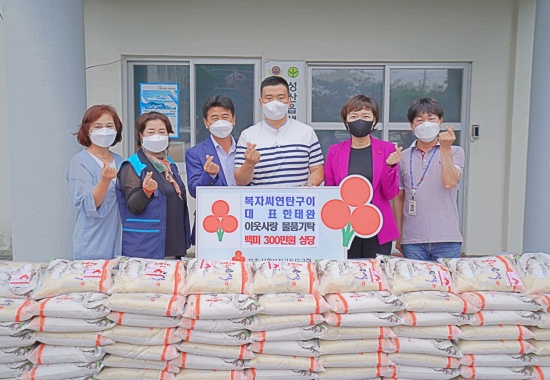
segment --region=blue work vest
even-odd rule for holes
[[[167,202],[165,194],[158,188],[155,191],[150,202],[141,214],[135,214],[130,211],[122,192],[120,185],[117,180],[116,190],[122,225],[122,255],[125,256],[156,259],[163,259],[165,255],[166,225],[166,216]],[[158,173],[140,149],[138,152],[127,159],[122,165],[130,164],[143,183],[145,177],[147,172]],[[180,187],[183,196],[186,197],[186,190],[175,163],[168,157],[174,178]],[[189,215],[186,207],[184,216],[184,222],[186,237],[186,249],[190,248],[190,238]]]

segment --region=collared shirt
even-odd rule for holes
[[[248,143],[256,144],[256,148],[261,155],[260,160],[255,167],[251,186],[298,186],[306,184],[309,174],[309,168],[313,166],[322,165],[324,162],[320,144],[316,134],[312,127],[292,119],[288,119],[285,124],[278,128],[274,128],[264,120],[248,128],[242,132],[237,145],[235,167],[241,167],[245,160],[244,154]]]
[[[236,145],[235,141],[231,135],[231,146],[228,153],[226,153],[222,146],[216,141],[212,135],[209,135],[213,143],[219,158],[223,172],[225,176],[226,180],[228,186],[236,186],[236,183],[234,177],[235,163]],[[214,178],[216,176],[211,176]]]
[[[458,185],[448,190],[444,188],[441,172],[441,158],[439,144],[431,148],[423,154],[416,146],[416,140],[410,147],[402,152],[402,159],[399,164],[399,188],[404,191],[402,244],[432,243],[441,242],[462,242],[462,236],[460,232],[457,198]],[[415,194],[416,208],[416,215],[408,215],[409,203],[412,199],[411,169],[410,164],[412,155],[412,178],[415,187],[418,184],[435,148],[435,153],[422,182],[418,187]],[[464,150],[459,146],[452,146],[452,153],[454,164],[462,173],[464,166]]]

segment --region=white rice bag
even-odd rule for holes
[[[263,354],[259,354],[249,361],[249,367],[259,370],[300,370],[314,372],[323,371],[324,369],[319,363],[317,358],[313,357],[305,357],[281,355]]]
[[[165,345],[174,344],[180,342],[183,331],[181,327],[175,328],[152,328],[138,327],[117,325],[110,329],[102,332],[101,331],[101,336],[111,339],[116,342],[140,345]]]
[[[216,370],[209,370],[187,369],[182,369],[176,376],[176,380],[253,380],[254,376],[252,372],[245,370],[246,371],[238,370],[224,370],[220,371]],[[164,380],[164,378],[160,379]]]
[[[407,292],[422,291],[427,290],[449,292],[454,292],[453,284],[449,270],[446,266],[438,263],[432,262],[393,257],[385,257],[381,260],[385,263],[384,270],[392,291],[396,295],[400,295]]]
[[[170,365],[176,366],[181,368],[209,370],[244,370],[246,365],[248,365],[248,360],[227,358],[212,357],[190,354],[183,352],[177,358],[169,361]]]
[[[126,358],[162,361],[168,361],[174,359],[179,355],[175,345],[164,345],[142,346],[133,344],[121,343],[115,343],[115,344],[104,346],[105,353],[121,356]]]
[[[0,322],[0,336],[12,336],[17,334],[23,331],[24,325],[24,323],[18,322]]]
[[[109,313],[109,309],[105,307],[105,303],[109,298],[108,294],[87,292],[89,293],[74,293],[66,294],[50,298],[46,298],[39,301],[33,311],[34,315],[38,315],[42,317],[56,317],[82,319],[94,319],[106,317]]]
[[[369,367],[395,365],[395,363],[389,359],[388,355],[379,351],[378,353],[368,353],[346,354],[325,355],[321,355],[318,360],[320,365],[326,368],[335,367],[343,367],[347,368],[356,367]]]
[[[525,288],[524,292],[527,294],[539,294],[550,293],[550,255],[547,253],[525,253],[521,255],[510,255],[510,259],[512,260]]]
[[[274,293],[261,295],[258,301],[263,309],[260,313],[271,315],[283,315],[306,314],[319,314],[332,309],[322,296],[309,294],[285,293]]]
[[[398,298],[388,291],[370,291],[372,292],[352,293],[338,293],[325,295],[325,298],[333,311],[340,314],[355,313],[391,312],[399,311],[404,309],[406,305]]]
[[[528,339],[532,338],[536,340],[549,341],[550,341],[550,329],[543,329],[536,327],[530,327],[529,329],[532,334],[532,336],[524,338],[524,339]]]
[[[225,319],[242,318],[257,314],[263,310],[256,297],[240,294],[193,294],[188,296],[184,311],[183,316],[187,318],[198,319]]]
[[[461,339],[466,340],[525,340],[533,338],[534,334],[530,330],[523,326],[519,325],[500,325],[486,326],[462,326],[461,328],[463,335]]]
[[[150,369],[119,368],[110,367],[108,368],[104,368],[99,374],[95,375],[95,379],[100,380],[121,380],[125,379],[132,380],[140,379],[169,380],[176,380],[175,374],[166,371],[162,371]]]
[[[368,353],[384,352],[387,353],[395,352],[396,348],[393,339],[384,339],[369,339],[351,340],[333,341],[319,340],[319,351],[321,355],[334,354],[345,354]]]
[[[119,325],[139,327],[161,328],[165,328],[176,327],[179,325],[180,317],[163,317],[129,313],[115,312],[110,312],[107,318],[112,321]]]
[[[257,315],[258,323],[247,327],[250,331],[269,331],[297,327],[313,326],[325,322],[325,317],[321,314],[310,314],[308,315],[295,315],[281,316],[261,315]]]
[[[100,346],[114,344],[114,341],[108,338],[102,336],[96,332],[70,332],[66,333],[54,332],[36,332],[36,341],[49,345],[72,346],[81,346],[85,347]]]
[[[479,308],[454,294],[448,292],[432,291],[420,291],[418,292],[411,292],[402,294],[399,298],[406,304],[405,310],[415,312],[437,312],[460,313],[465,314],[478,312]]]
[[[396,366],[386,366],[384,367],[376,367],[354,368],[326,368],[326,370],[318,374],[318,380],[373,380],[378,379],[382,376],[389,379],[393,379],[396,374]]]
[[[475,317],[470,324],[473,326],[492,326],[502,324],[532,326],[540,326],[547,318],[545,314],[543,313],[527,311],[517,311],[483,310],[475,314],[471,315]]]
[[[177,346],[177,349],[182,352],[195,355],[200,355],[209,357],[213,357],[237,359],[250,359],[256,356],[250,349],[248,345],[234,346],[236,345],[230,346],[221,345],[213,344],[215,345],[208,344],[184,342],[180,342]]]
[[[25,299],[20,299],[8,298],[0,297],[0,322],[20,322],[25,321],[32,318],[36,302],[31,300]]]
[[[549,341],[530,340],[529,343],[531,343],[535,349],[535,353],[538,355],[545,356],[550,355],[550,341]]]
[[[325,324],[319,324],[319,325],[303,327],[296,327],[292,328],[269,331],[253,332],[250,338],[254,341],[261,342],[266,341],[270,342],[279,341],[286,341],[307,340],[317,338],[323,335],[328,330],[328,326]]]
[[[60,318],[52,317],[35,317],[26,324],[25,328],[33,331],[46,332],[90,332],[103,331],[111,328],[115,326],[116,323],[107,318],[89,319]]]
[[[420,379],[441,380],[452,379],[458,376],[460,373],[459,369],[449,368],[431,368],[416,366],[410,366],[400,365],[396,367],[397,369],[397,373],[398,379]]]
[[[247,329],[258,324],[258,318],[255,316],[249,316],[249,317],[220,320],[181,318],[179,325],[185,329],[216,332],[226,332]]]
[[[395,326],[403,323],[403,321],[397,314],[391,313],[366,313],[344,314],[340,314],[332,312],[327,312],[322,315],[326,318],[326,323],[332,326],[357,327],[381,327]]]
[[[35,346],[28,346],[26,347],[0,348],[0,364],[14,363],[26,360],[26,356],[31,350],[35,348]]]
[[[433,368],[444,368],[446,369],[451,368],[455,369],[459,367],[460,363],[459,359],[454,357],[424,354],[418,353],[403,353],[393,353],[388,355],[388,359],[395,364],[399,366],[413,366]]]
[[[487,256],[485,257],[445,259],[440,259],[440,261],[445,263],[450,268],[455,287],[454,293],[487,291],[516,292],[523,292],[525,288],[517,272],[508,257],[504,256]]]
[[[103,366],[99,360],[91,363],[70,363],[34,365],[31,370],[20,375],[18,379],[23,380],[27,379],[32,380],[52,380],[67,379],[75,377],[81,377],[92,376],[98,374]]]
[[[368,260],[360,260],[356,261],[350,260],[322,260],[317,263],[318,269],[320,276],[320,284],[319,289],[321,294],[325,295],[329,293],[337,293],[360,292],[388,290],[388,286],[378,261],[374,259]]]
[[[286,341],[282,342],[278,341],[272,342],[254,342],[250,344],[249,349],[257,354],[263,354],[284,355],[306,357],[315,357],[319,356],[319,344],[317,340],[311,339],[312,340],[300,341]]]
[[[114,283],[109,293],[148,293],[171,294],[183,294],[183,289],[185,281],[185,266],[184,262],[177,260],[161,260],[151,259],[122,257],[120,261],[118,273],[114,277]]]
[[[39,344],[35,349],[28,353],[27,358],[30,361],[34,364],[48,364],[71,363],[87,363],[100,360],[104,355],[103,349],[100,347],[73,347]]]
[[[35,333],[28,331],[24,331],[20,333],[12,336],[0,336],[0,348],[8,348],[25,347],[34,344],[36,341]]]
[[[22,360],[24,361],[20,361],[3,364],[0,364],[0,379],[18,379],[22,375],[28,372],[33,367],[32,363],[26,360]]]
[[[476,312],[480,310],[493,310],[516,311],[538,311],[544,308],[536,301],[522,294],[510,292],[463,292],[459,297],[480,309],[472,312]]]
[[[550,355],[544,355],[542,356],[538,355],[536,356],[537,364],[538,366],[543,367],[550,367]],[[549,369],[550,371],[550,368],[548,368]]]
[[[528,354],[517,355],[495,354],[481,354],[475,355],[471,354],[467,354],[460,359],[460,363],[462,366],[477,367],[521,367],[534,365],[540,362],[536,355]]]
[[[187,282],[184,288],[184,294],[228,293],[233,294],[249,293],[249,289],[252,279],[252,271],[249,263],[245,262],[208,260],[200,259],[190,259],[187,265]]]
[[[470,367],[460,366],[460,374],[463,378],[468,379],[505,380],[509,379],[513,380],[524,379],[534,379],[535,377],[534,369],[531,367],[514,367],[510,368],[496,367]]]
[[[241,330],[229,332],[211,332],[196,330],[191,330],[181,329],[181,339],[186,342],[210,344],[231,345],[241,345],[251,343],[251,332],[247,330]]]
[[[452,340],[444,339],[431,339],[409,338],[402,338],[400,337],[392,340],[396,348],[395,353],[409,353],[422,354],[460,358],[462,355],[456,344],[454,344]]]
[[[169,317],[182,315],[186,299],[181,295],[173,295],[154,293],[114,293],[104,304],[112,311],[148,315],[164,316]]]
[[[394,333],[399,337],[408,338],[440,339],[460,339],[463,335],[462,331],[463,327],[460,328],[456,326],[450,325],[445,326],[429,326],[423,327],[401,326],[396,326],[391,328]]]
[[[294,293],[319,294],[319,283],[317,277],[315,263],[295,262],[273,261],[257,261],[253,263],[254,279],[252,285],[251,292],[255,294],[276,293]]]
[[[106,260],[76,260],[72,261],[63,259],[57,259],[50,262],[42,277],[42,281],[41,285],[33,296],[33,298],[38,299],[49,297],[54,297],[63,294],[83,292],[94,292],[107,293],[112,284],[112,277],[113,269],[118,263],[118,259]]]
[[[41,276],[41,269],[46,267],[47,264],[23,262],[16,262],[0,260],[0,297],[17,298],[32,298],[32,294],[39,285]]]
[[[115,355],[106,355],[102,360],[103,365],[106,367],[129,368],[134,369],[145,369],[161,371],[165,371],[171,373],[177,373],[180,371],[180,367],[172,365],[167,361],[159,361],[136,359],[131,359],[122,357]]]
[[[527,341],[517,340],[507,340],[485,341],[477,340],[479,341],[467,341],[463,340],[457,343],[460,351],[463,355],[471,354],[476,355],[497,354],[514,355],[521,355],[535,352],[535,347]]]
[[[409,326],[427,327],[430,326],[442,326],[455,325],[459,326],[469,324],[471,318],[467,315],[458,313],[436,312],[428,312],[424,313],[420,312],[414,312],[398,312],[397,314],[402,320],[404,325]]]
[[[390,327],[343,327],[327,326],[327,330],[318,338],[322,340],[348,340],[367,339],[390,338],[396,337],[396,336]]]
[[[538,294],[531,295],[531,296],[537,303],[541,305],[542,309],[548,313],[549,311],[550,313],[550,293],[548,294],[542,294],[538,295]]]
[[[250,372],[253,373],[255,380],[275,380],[279,379],[290,380],[296,380],[317,379],[317,373],[304,370],[263,370],[249,369]]]

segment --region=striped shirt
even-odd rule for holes
[[[250,186],[300,186],[305,184],[309,176],[309,168],[324,163],[322,152],[318,138],[313,128],[293,119],[289,119],[286,123],[277,130],[264,121],[258,123],[248,128],[242,132],[237,144],[235,163],[236,168],[241,167],[245,160],[244,154],[248,143],[256,144],[256,148],[261,156],[260,161],[255,165],[254,174]]]

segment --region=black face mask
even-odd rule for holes
[[[361,119],[352,122],[348,122],[348,127],[349,131],[353,136],[358,137],[364,137],[372,133],[374,121],[368,121]]]

